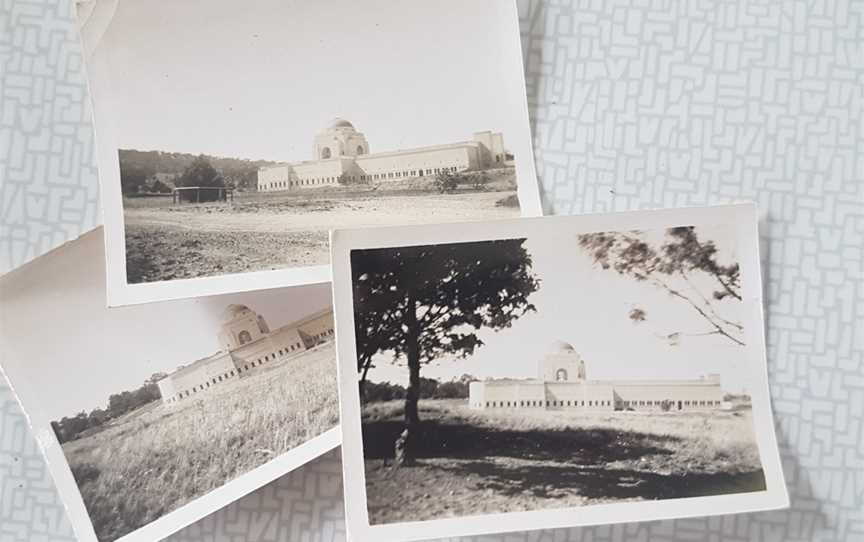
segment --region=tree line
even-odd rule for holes
[[[164,373],[155,373],[149,378],[137,389],[110,395],[106,408],[96,408],[88,413],[82,411],[71,417],[64,416],[61,420],[50,422],[60,444],[80,438],[88,430],[100,427],[108,422],[154,401],[161,399],[161,395],[158,388],[157,382],[166,376]]]
[[[200,171],[205,163],[216,174],[209,177],[211,183],[197,186],[222,186],[239,190],[257,190],[257,172],[260,167],[276,165],[275,161],[251,160],[182,153],[174,153],[158,151],[144,151],[120,149],[119,158],[122,194],[127,195],[160,192],[170,192],[176,186],[194,186],[186,183],[193,180],[190,177],[196,169]]]
[[[419,387],[419,399],[468,399],[470,382],[479,381],[475,376],[465,374],[458,379],[442,382],[436,379],[421,377]],[[404,400],[407,396],[407,390],[404,386],[387,382],[367,382],[364,387],[362,400],[366,403],[399,400]]]

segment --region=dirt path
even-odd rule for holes
[[[210,233],[221,231],[272,232],[270,233],[328,231],[332,228],[404,224],[468,221],[519,217],[518,209],[495,206],[496,202],[510,194],[506,192],[482,192],[459,196],[439,195],[366,197],[354,200],[334,199],[324,197],[312,201],[294,202],[263,206],[254,204],[180,206],[161,208],[130,208],[124,214],[126,226],[163,226]]]
[[[242,202],[231,205],[213,204],[128,208],[124,214],[126,226],[127,280],[131,283],[147,282],[314,265],[326,265],[329,261],[328,232],[331,228],[505,219],[519,217],[519,208],[496,206],[497,202],[515,192],[491,191],[462,194],[458,196],[434,194],[386,196],[366,196],[354,199],[339,198],[325,194],[313,199]]]
[[[322,264],[328,263],[328,241],[327,232],[280,232],[219,231],[211,232],[190,230],[168,225],[128,225],[126,229],[127,269],[127,281],[133,283],[190,278]]]

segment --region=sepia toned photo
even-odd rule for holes
[[[5,358],[2,364],[35,428],[48,427],[56,438],[55,457],[48,456],[63,499],[70,508],[77,535],[83,540],[115,541],[130,535],[156,540],[196,518],[183,507],[203,497],[196,513],[212,511],[338,444],[338,410],[335,373],[334,326],[329,289],[324,285],[251,292],[111,309],[105,309],[101,231],[95,231],[31,264],[29,273],[13,273],[2,278],[3,321],[1,335]],[[51,343],[25,339],[35,329],[52,337]],[[84,517],[75,516],[83,504]],[[49,310],[53,320],[42,319]]]
[[[503,228],[523,235],[482,240],[391,245],[387,234],[365,231],[371,248],[338,243],[340,234],[362,236],[353,232],[334,233],[334,254],[345,254],[349,271],[354,355],[339,356],[342,369],[355,375],[344,377],[342,393],[356,395],[358,411],[343,406],[343,419],[359,423],[359,444],[345,437],[344,454],[362,453],[363,506],[369,527],[497,514],[737,495],[769,495],[766,456],[776,458],[776,448],[760,451],[753,393],[765,398],[764,358],[756,365],[761,326],[750,318],[747,292],[759,291],[758,272],[742,273],[742,261],[759,262],[748,250],[755,240],[742,243],[740,222],[717,219],[710,223],[675,222],[676,226],[580,231],[561,221]]]
[[[226,0],[209,3],[206,11],[196,2],[120,0],[88,64],[94,94],[109,261],[109,304],[114,305],[229,291],[241,284],[237,274],[257,274],[258,288],[273,278],[271,271],[286,270],[296,284],[329,280],[328,231],[335,228],[490,220],[540,215],[539,189],[534,169],[515,4],[496,0],[435,3],[374,0],[369,3],[259,0],[244,8]]]

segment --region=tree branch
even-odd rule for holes
[[[742,296],[731,288],[722,278],[720,274],[715,272],[713,274],[717,280],[729,294],[740,301],[742,300]]]
[[[741,346],[745,346],[745,343],[733,336],[715,321],[697,304],[693,302],[693,300],[677,291],[661,281],[657,279],[652,279],[652,282],[656,285],[664,289],[672,295],[684,300],[688,303],[716,329],[718,333],[728,338],[728,339]]]
[[[719,315],[713,305],[692,282],[684,273],[679,271],[679,275],[690,285],[691,289],[699,295],[714,317],[730,326],[737,328],[739,331],[743,331],[743,327],[740,323],[733,322]]]

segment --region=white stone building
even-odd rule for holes
[[[469,406],[476,409],[515,409],[538,408],[546,409],[613,410],[693,410],[716,409],[723,407],[723,395],[719,375],[707,375],[696,379],[678,380],[588,380],[584,361],[570,344],[557,341],[551,351],[539,362],[537,379],[499,379],[471,383],[469,387]]]
[[[377,182],[410,178],[446,172],[486,169],[513,165],[504,146],[502,134],[488,131],[474,133],[472,140],[454,143],[372,154],[365,136],[346,120],[337,118],[314,138],[314,152],[315,160],[284,164],[259,169],[257,185],[259,191],[277,191],[301,189],[318,186],[338,185],[343,175],[343,183],[356,183]]]
[[[325,309],[272,331],[263,317],[244,305],[229,305],[223,313],[218,338],[221,349],[212,355],[198,360],[171,373],[157,383],[164,403],[174,403],[197,395],[223,383],[250,375],[260,368],[297,355],[324,342],[333,340],[334,330],[332,308]]]

